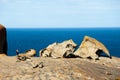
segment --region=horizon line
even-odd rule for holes
[[[7,27],[9,28],[5,27],[8,29],[40,29],[38,28],[43,29],[63,29],[67,28],[65,29],[72,28],[70,29],[77,28],[75,29],[80,28],[120,28],[120,27]]]

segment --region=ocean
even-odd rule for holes
[[[13,28],[8,28],[7,31],[8,50],[8,55],[11,56],[15,56],[16,54],[16,49],[18,49],[21,53],[24,52],[29,49],[35,49],[37,52],[37,56],[39,55],[39,51],[44,48],[45,48],[50,44],[54,43],[55,42],[60,42],[71,39],[76,43],[78,44],[78,46],[80,45],[85,35],[91,36],[92,37],[103,43],[108,49],[111,55],[113,56],[120,57],[120,28],[15,28],[17,29]]]

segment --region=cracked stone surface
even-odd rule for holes
[[[100,60],[93,60],[77,58],[62,58],[56,59],[50,58],[34,57],[29,60],[18,62],[16,56],[11,57],[5,56],[0,56],[0,80],[116,80],[120,80],[120,58],[112,57],[114,58],[110,59],[106,57],[101,57]],[[41,66],[42,63],[42,68]]]

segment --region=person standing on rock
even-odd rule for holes
[[[4,54],[7,55],[7,41],[6,36],[7,38],[6,29],[3,25],[1,25],[0,23],[0,54]]]

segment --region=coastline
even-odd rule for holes
[[[111,55],[118,57],[120,57],[119,50],[120,49],[119,44],[120,36],[119,38],[120,32],[120,28],[118,29],[119,28],[112,29],[114,28],[109,28],[103,29],[105,28],[99,28],[101,29],[98,28],[94,29],[96,28],[87,29],[89,28],[83,29],[85,28],[76,28],[72,29],[74,28],[62,29],[61,28],[55,29],[56,28],[52,29],[53,28],[49,29],[45,29],[41,28],[35,29],[36,28],[32,29],[7,29],[7,33],[8,47],[8,55],[11,56],[17,55],[16,54],[15,52],[17,48],[18,50],[19,48],[20,52],[24,52],[25,50],[33,48],[34,49],[39,53],[40,50],[44,48],[50,44],[54,43],[55,42],[61,42],[65,40],[73,39],[78,45],[78,46],[80,45],[82,40],[84,36],[89,34],[89,36],[93,37],[104,43],[110,52]],[[11,37],[12,35],[12,39]],[[38,57],[38,54],[37,55]]]

